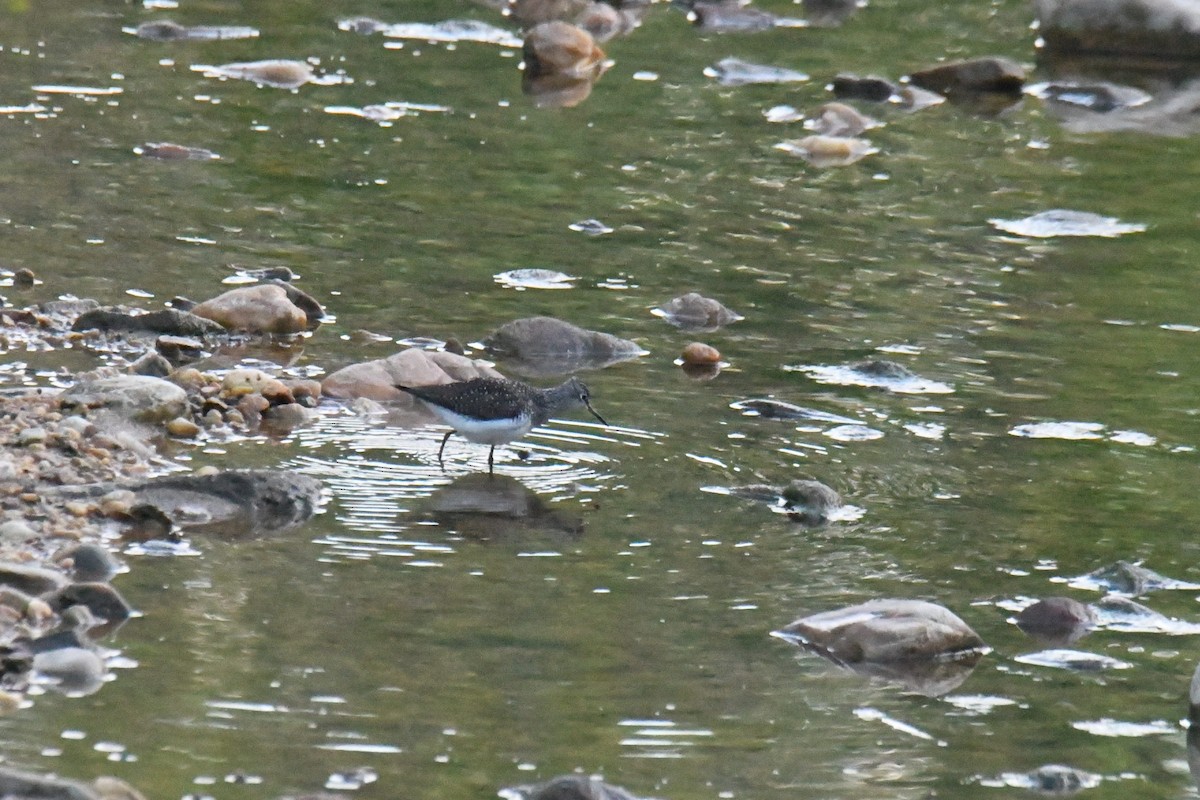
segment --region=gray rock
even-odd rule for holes
[[[499,795],[507,800],[638,800],[635,796],[622,788],[603,782],[600,778],[577,775],[567,775],[554,778],[542,784],[514,787],[502,790]]]
[[[1137,55],[1156,60],[1189,60],[1200,57],[1200,5],[1190,0],[1033,0],[1045,51],[1052,53],[1083,53],[1109,58],[1118,58]]]
[[[0,563],[0,585],[9,586],[29,595],[40,595],[58,590],[69,583],[68,577],[59,571],[20,563]],[[4,525],[13,525],[10,521]],[[16,525],[25,525],[19,521]]]
[[[703,296],[695,292],[691,292],[672,299],[653,310],[654,315],[661,317],[672,325],[687,331],[713,331],[725,325],[744,319],[741,315],[727,308],[717,300]]]
[[[133,609],[117,591],[107,583],[97,582],[71,583],[42,596],[56,613],[61,613],[66,609],[79,605],[86,606],[94,617],[110,623],[120,623],[128,619],[133,614]]]
[[[911,82],[918,87],[945,95],[952,95],[960,93],[995,93],[1020,94],[1026,79],[1025,69],[1012,60],[1000,57],[982,57],[943,63],[912,73]]]
[[[169,375],[172,369],[171,363],[157,352],[148,351],[129,365],[128,370],[130,374],[141,375],[160,378],[164,378]]]
[[[29,524],[22,520],[8,520],[0,524],[0,543],[6,543],[19,544],[30,540],[36,537],[37,533]],[[0,579],[0,583],[4,582]]]
[[[643,355],[645,351],[636,343],[605,333],[589,331],[553,317],[532,317],[518,320],[505,324],[484,340],[485,348],[494,356],[512,361],[513,369],[524,374],[537,376],[566,374],[579,369],[596,369]]]
[[[71,576],[78,581],[88,582],[95,581],[107,581],[123,569],[121,564],[106,547],[89,543],[86,545],[77,545],[58,555],[60,559],[70,559]]]
[[[94,650],[84,647],[66,647],[35,654],[33,661],[33,669],[36,677],[56,690],[70,696],[84,696],[94,693],[104,684],[107,671],[104,661]]]
[[[956,654],[979,652],[987,647],[981,639],[962,619],[943,607],[929,602],[913,600],[886,599],[872,601],[799,619],[771,635],[815,651],[839,663],[878,662],[944,658]]]
[[[188,408],[186,392],[180,387],[161,378],[137,375],[117,375],[108,377],[84,379],[60,395],[64,409],[80,408],[108,410],[123,418],[141,422],[162,422],[184,414]]]
[[[44,776],[20,771],[3,766],[0,770],[0,797],[9,798],[13,800],[99,800],[99,795],[85,784],[52,776]]]
[[[28,446],[32,444],[45,442],[47,435],[47,431],[43,428],[39,426],[24,429],[17,435],[17,443],[22,446]]]
[[[204,475],[173,475],[151,480],[133,488],[138,504],[157,508],[176,524],[187,527],[201,527],[211,532],[235,535],[277,531],[303,523],[314,515],[320,503],[322,485],[317,479],[291,471],[271,470],[236,470]]]
[[[202,336],[224,332],[224,328],[215,322],[185,311],[169,308],[146,313],[135,313],[113,308],[100,308],[80,314],[72,325],[72,330],[96,330],[121,332],[142,331],[151,333],[184,336]]]

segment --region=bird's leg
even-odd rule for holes
[[[489,475],[494,475],[494,450],[496,446],[492,445],[489,451],[489,457],[488,461],[489,469]]]
[[[442,471],[445,472],[445,469],[443,459],[443,453],[445,445],[450,437],[455,431],[452,429],[447,432],[443,438],[442,438],[438,453],[438,461]]]

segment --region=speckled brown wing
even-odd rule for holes
[[[530,412],[530,405],[533,389],[523,384],[512,381],[488,378],[478,378],[467,381],[418,387],[396,386],[400,389],[424,401],[479,420],[491,420],[517,417]]]

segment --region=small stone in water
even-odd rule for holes
[[[738,86],[750,84],[767,84],[809,81],[809,76],[801,72],[784,68],[755,64],[734,58],[725,58],[712,67],[705,68],[704,74],[708,77],[717,79],[720,84],[726,86]]]
[[[35,274],[30,270],[26,268],[22,268],[15,271],[13,275],[13,286],[16,288],[30,288],[34,286],[36,282]]]
[[[166,428],[169,434],[176,437],[187,438],[194,437],[199,434],[200,430],[199,426],[191,420],[182,417],[178,417],[166,423]]]
[[[164,142],[157,143],[146,143],[134,148],[134,153],[142,156],[164,160],[215,160],[221,157],[217,154],[207,149],[187,146]]]
[[[879,125],[877,121],[860,113],[852,107],[842,103],[832,102],[822,105],[814,118],[805,122],[806,128],[824,136],[853,137]]]
[[[683,364],[694,365],[713,365],[720,363],[721,355],[717,349],[709,345],[698,342],[692,342],[685,347],[681,356]]]
[[[595,236],[612,233],[614,229],[597,219],[591,218],[568,225],[569,229],[575,231]]]
[[[868,140],[856,138],[836,136],[813,135],[799,140],[788,140],[776,144],[775,148],[802,158],[813,166],[822,167],[845,166],[852,164],[869,155],[879,152]]]
[[[215,66],[205,65],[194,65],[191,70],[202,72],[208,77],[249,80],[261,86],[269,86],[278,88],[295,89],[316,79],[311,66],[305,62],[288,60],[264,60],[255,62],[233,63]]]
[[[1062,209],[1055,209],[1038,213],[1023,219],[1004,219],[994,218],[987,220],[997,229],[1020,236],[1035,238],[1049,238],[1059,236],[1092,236],[1112,238],[1126,234],[1144,232],[1148,226],[1143,223],[1124,223],[1116,218],[1102,216],[1094,213]]]

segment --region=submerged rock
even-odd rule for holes
[[[347,366],[327,376],[321,385],[322,392],[331,397],[342,399],[365,398],[378,401],[392,401],[405,400],[411,404],[411,396],[395,388],[397,384],[417,386],[468,380],[479,377],[499,378],[504,377],[488,365],[461,355],[442,351],[429,351],[418,348],[409,348],[386,358]]]
[[[1072,795],[1080,791],[1098,786],[1103,781],[1103,776],[1065,765],[1049,764],[1037,768],[1027,773],[1002,773],[995,782],[1005,786],[1024,789],[1047,795],[1062,796]]]
[[[186,527],[199,527],[211,532],[236,535],[278,531],[304,523],[315,514],[320,503],[322,487],[317,479],[291,471],[269,470],[231,470],[213,474],[173,475],[151,480],[132,487],[137,504],[156,507],[173,522]]]
[[[1200,57],[1200,5],[1188,0],[1033,0],[1044,51],[1050,54],[1077,53],[1097,55],[1117,60],[1131,56],[1160,60],[1192,60]]]
[[[837,137],[856,137],[867,130],[881,125],[878,121],[862,114],[852,107],[843,103],[831,102],[822,105],[812,119],[805,121],[804,127],[819,135]]]
[[[516,320],[503,325],[484,340],[484,347],[494,356],[510,361],[515,370],[527,375],[542,376],[565,374],[580,369],[596,369],[644,355],[645,351],[636,343],[605,333],[586,330],[553,317],[535,317]]]
[[[256,333],[287,334],[297,333],[315,326],[323,316],[320,306],[312,298],[289,284],[274,282],[235,288],[194,307],[190,313],[218,323],[226,330]]]
[[[41,683],[69,696],[78,697],[93,694],[101,688],[106,680],[107,668],[102,658],[90,647],[80,647],[76,646],[49,650],[34,654],[32,667],[35,682]]]
[[[889,102],[898,99],[902,90],[899,85],[885,78],[874,76],[860,76],[849,73],[838,73],[830,84],[834,95],[840,99],[855,99],[876,102]]]
[[[778,27],[804,27],[807,23],[802,20],[779,17],[772,13],[744,3],[739,0],[716,0],[712,2],[696,2],[688,14],[688,18],[696,27],[705,32],[718,33],[750,33],[768,30]]]
[[[55,612],[61,614],[73,606],[85,606],[95,618],[110,623],[119,624],[128,619],[133,613],[133,609],[123,597],[109,584],[102,582],[69,583],[53,592],[42,596]]]
[[[786,140],[775,145],[775,149],[800,157],[810,164],[821,168],[851,165],[871,154],[878,153],[879,149],[866,139],[836,136],[813,135],[797,140]]]
[[[160,378],[138,375],[115,375],[107,377],[82,378],[76,385],[60,394],[60,403],[65,410],[82,409],[107,411],[123,418],[146,423],[163,422],[182,415],[188,410],[187,393],[175,384]]]
[[[714,331],[725,325],[744,319],[744,317],[726,307],[717,300],[703,296],[693,291],[684,295],[676,297],[654,309],[651,313],[662,318],[673,326],[689,331],[706,332]]]
[[[1112,238],[1127,234],[1144,232],[1148,227],[1142,223],[1125,223],[1116,218],[1104,216],[1090,212],[1062,209],[1052,209],[1021,219],[1005,219],[995,218],[987,220],[996,228],[1007,233],[1030,238],[1049,238],[1063,236],[1091,236]]]
[[[592,5],[592,0],[510,0],[507,9],[512,19],[525,28],[532,28],[545,23],[555,21],[570,21],[576,19]]]
[[[203,148],[186,146],[165,142],[149,142],[134,148],[135,154],[146,157],[169,161],[192,160],[200,161],[219,160],[220,156],[214,152]]]
[[[835,27],[843,24],[846,20],[860,9],[867,6],[867,0],[803,0],[803,7],[807,18],[810,24],[815,27]]]
[[[546,76],[556,76],[566,79],[586,79],[595,80],[605,70],[605,54],[596,44],[590,33],[576,26],[565,22],[553,21],[537,25],[526,34],[523,45],[523,53],[526,76],[531,79]]]
[[[14,800],[143,800],[142,795],[123,781],[108,777],[97,778],[92,785],[48,775],[40,775],[0,766],[0,796]]]
[[[1096,623],[1096,612],[1087,604],[1065,597],[1048,597],[1023,608],[1014,621],[1021,630],[1041,642],[1060,646],[1073,643],[1084,637]]]
[[[842,500],[839,494],[829,486],[814,480],[794,480],[782,489],[780,495],[783,501],[782,510],[795,520],[814,526],[825,523],[832,512],[842,507]]]
[[[187,26],[168,20],[157,20],[142,23],[130,31],[139,38],[157,41],[207,41],[233,39],[254,38],[258,37],[260,32],[256,29],[244,26]]]
[[[813,651],[839,664],[920,660],[949,660],[984,654],[988,648],[981,638],[961,619],[944,607],[926,601],[887,599],[872,601],[799,619],[771,635]]]
[[[276,88],[295,89],[305,84],[317,81],[311,65],[302,61],[273,59],[253,62],[232,63],[221,65],[196,65],[191,68],[208,76],[223,79],[238,79],[251,81],[260,86],[268,86]]]
[[[540,24],[529,31],[523,43],[524,71],[522,78],[522,92],[534,100],[535,106],[542,108],[556,108],[573,107],[588,97],[594,84],[608,67],[605,55],[588,31],[568,23],[555,21]]]
[[[756,64],[730,57],[721,60],[715,65],[704,70],[705,75],[716,80],[723,86],[737,86],[753,84],[768,84],[802,82],[809,81],[809,74],[785,68]]]
[[[604,782],[597,776],[566,775],[557,777],[540,784],[507,788],[500,791],[499,796],[508,800],[637,800],[639,799],[622,788]]]
[[[123,332],[136,331],[191,337],[202,337],[206,335],[223,332],[224,328],[216,322],[188,312],[170,308],[143,313],[133,313],[112,308],[99,308],[80,314],[72,325],[72,330],[94,330]]]
[[[1014,622],[1026,634],[1044,643],[1061,646],[1073,643],[1088,633],[1096,623],[1096,612],[1089,606],[1071,598],[1063,597],[1050,597],[1038,601],[1027,607],[1017,614]]]
[[[1100,81],[1087,83],[1066,81],[1056,81],[1036,84],[1026,87],[1026,93],[1047,101],[1052,108],[1088,111],[1097,114],[1107,114],[1117,111],[1140,107],[1152,101],[1153,95],[1138,88]]]
[[[983,57],[944,63],[914,72],[910,77],[911,82],[918,87],[948,96],[960,93],[993,93],[1020,94],[1026,79],[1025,69],[1010,59],[999,57]]]

